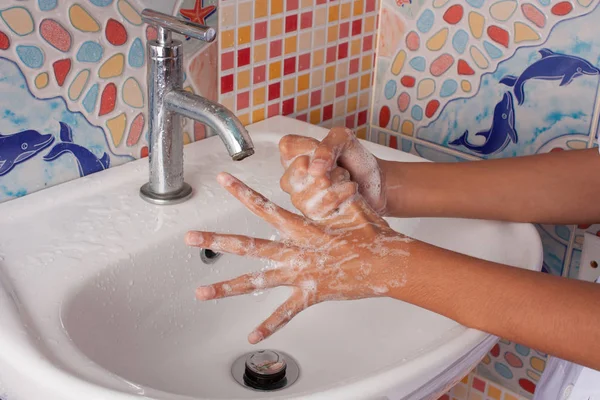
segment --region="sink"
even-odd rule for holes
[[[277,187],[282,172],[276,143],[283,134],[294,132],[322,139],[327,130],[283,117],[276,117],[248,127],[256,147],[256,155],[241,162],[232,162],[217,137],[186,146],[185,178],[195,190],[192,200],[173,206],[153,206],[140,199],[137,188],[147,179],[147,160],[139,160],[0,205],[0,393],[6,400],[32,398],[57,399],[182,399],[421,399],[437,397],[471,370],[497,341],[496,337],[462,326],[452,320],[402,302],[383,298],[319,304],[301,313],[284,329],[255,347],[247,343],[247,334],[289,295],[287,287],[219,301],[199,302],[194,299],[195,287],[263,268],[262,262],[225,254],[209,265],[201,260],[200,250],[186,247],[182,238],[189,229],[212,230],[270,238],[277,234],[270,226],[253,215],[217,184],[214,178],[219,171],[228,171],[279,204],[292,210],[288,196]],[[540,239],[532,225],[453,219],[390,219],[392,227],[415,238],[470,255],[532,270],[541,269],[542,255]],[[250,390],[238,384],[231,375],[231,366],[238,357],[261,348],[281,351],[293,357],[301,369],[298,381],[282,391],[264,392]],[[368,149],[382,158],[409,162],[423,161],[418,157],[367,142]]]

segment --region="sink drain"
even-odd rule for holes
[[[216,262],[222,255],[222,253],[215,252],[209,249],[201,249],[200,254],[201,260],[206,264],[212,264]]]
[[[238,358],[232,365],[232,373],[235,380],[243,386],[252,390],[265,391],[272,391],[284,389],[292,385],[299,378],[299,367],[295,360],[290,356],[282,352],[270,350],[262,350],[246,354]]]

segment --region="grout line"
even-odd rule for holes
[[[592,116],[590,133],[588,143],[588,148],[592,148],[597,134],[598,134],[598,126],[600,119],[600,85],[599,83],[597,90],[596,96],[594,104],[594,108]]]
[[[576,235],[577,225],[572,225],[572,228],[569,243],[567,247],[567,252],[565,258],[563,262],[563,270],[561,276],[564,277],[569,277],[571,262],[574,245],[574,243]]]

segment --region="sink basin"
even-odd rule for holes
[[[217,136],[186,147],[186,180],[196,190],[191,200],[175,206],[152,206],[139,198],[138,189],[147,178],[147,160],[136,161],[0,205],[0,394],[7,398],[84,399],[234,399],[266,398],[281,399],[423,399],[438,396],[475,366],[498,339],[433,313],[399,301],[384,298],[319,304],[301,313],[287,327],[255,347],[247,343],[247,334],[290,294],[286,288],[216,301],[197,302],[194,297],[195,287],[262,268],[262,262],[225,254],[210,265],[202,262],[199,249],[186,248],[182,239],[188,229],[214,230],[270,238],[277,232],[253,215],[214,182],[217,172],[228,171],[287,209],[292,209],[288,196],[277,187],[282,172],[276,143],[283,134],[295,131],[321,139],[327,130],[279,116],[249,127],[257,153],[243,162],[231,162]],[[531,225],[452,219],[414,219],[391,219],[392,227],[412,237],[474,256],[533,270],[541,269],[542,253],[538,234]],[[282,391],[256,392],[239,385],[231,375],[231,365],[241,354],[260,349],[280,350],[292,356],[301,368],[299,381]],[[367,142],[368,148],[382,158],[410,162],[422,160],[418,157]]]

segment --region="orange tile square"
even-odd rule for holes
[[[371,16],[366,18],[365,19],[363,25],[363,31],[367,33],[370,33],[374,31],[375,29],[375,16]]]
[[[297,51],[297,36],[293,35],[295,36],[291,36],[284,39],[284,54],[289,54]]]
[[[265,109],[263,108],[255,110],[252,113],[252,122],[255,123],[261,121],[265,119]]]
[[[316,9],[314,13],[314,21],[315,27],[320,26],[325,26],[327,22],[327,10],[325,7],[321,7],[323,8]]]
[[[266,60],[267,54],[267,45],[265,44],[261,44],[259,45],[255,45],[253,49],[253,54],[254,52],[253,59],[256,64],[257,63],[261,62],[265,60]]]
[[[368,108],[370,103],[370,93],[368,92],[364,92],[360,94],[359,99],[359,106],[361,109]]]
[[[345,80],[345,79],[348,75],[348,62],[346,61],[344,62],[338,62],[337,65],[337,80]]]
[[[255,88],[253,91],[253,104],[254,106],[264,104],[265,100],[265,87],[263,86],[264,87]]]
[[[315,0],[302,0],[301,5],[302,9],[303,8],[311,7],[313,5],[313,1]]]
[[[251,34],[252,36],[252,30],[250,25],[246,26],[240,27],[238,27],[238,45],[241,45],[249,43],[252,39]]]
[[[254,0],[254,16],[255,18],[259,18],[266,17],[268,14],[268,0]]]
[[[249,125],[251,121],[250,120],[250,114],[248,113],[244,113],[246,114],[238,115],[238,118],[240,121],[244,126]]]
[[[328,13],[328,21],[331,23],[339,20],[340,10],[340,8],[338,4],[334,4],[329,6]]]
[[[324,61],[324,49],[321,49],[314,51],[312,59],[312,68],[317,67],[323,65]]]
[[[506,393],[504,397],[504,400],[519,400],[518,398],[510,394]]]
[[[272,80],[277,79],[281,77],[281,61],[276,61],[269,64],[269,80]]]
[[[467,374],[461,381],[462,383],[467,384],[468,384],[469,380],[469,375]]]
[[[235,6],[231,5],[229,6],[222,6],[219,11],[219,13],[220,23],[222,27],[226,27],[235,26],[236,24],[236,12],[235,14],[236,9]]]
[[[502,393],[497,387],[490,385],[488,387],[488,396],[495,400],[501,400]]]
[[[239,89],[243,89],[249,87],[251,78],[250,79],[251,74],[250,70],[245,70],[243,71],[238,71],[237,78],[237,88]]]
[[[335,65],[330,65],[332,66],[327,67],[325,71],[325,83],[335,81],[336,67]]]
[[[312,72],[311,81],[311,88],[315,88],[320,87],[323,85],[323,69],[317,69]]]
[[[283,27],[282,20],[281,18],[274,18],[276,19],[271,19],[270,24],[270,35],[273,36],[281,35],[283,31]]]
[[[323,91],[323,101],[324,103],[328,103],[333,102],[333,101],[335,97],[335,86],[336,85],[333,84],[326,86]]]
[[[233,29],[231,30],[226,30],[221,32],[221,45],[223,49],[233,47],[235,43],[235,34]]]
[[[364,127],[359,129],[356,131],[356,136],[360,139],[366,140],[366,135],[367,129],[368,128]]]
[[[340,19],[342,19],[342,20],[350,18],[352,13],[352,4],[350,3],[343,3],[341,6]]]
[[[295,93],[296,83],[296,79],[297,78],[294,77],[287,79],[284,80],[283,85],[283,96],[285,97],[293,95]]]
[[[366,74],[361,76],[361,81],[360,86],[361,90],[368,89],[371,83],[371,74]]]
[[[354,1],[353,14],[355,16],[359,16],[363,14],[364,4],[364,0],[356,0]]]
[[[278,14],[283,12],[283,0],[271,0],[271,15],[273,15]]]
[[[311,40],[312,39],[311,35],[311,31],[307,31],[309,32],[304,32],[299,35],[298,38],[298,46],[300,51],[307,51],[312,49],[312,45]]]
[[[321,114],[320,109],[317,109],[310,112],[310,120],[309,120],[311,124],[317,124],[321,122]]]
[[[310,75],[308,72],[307,74],[301,75],[298,78],[297,88],[298,92],[300,92],[308,89],[310,84]]]
[[[357,107],[357,97],[349,97],[347,100],[347,111],[348,113],[352,113],[356,111]]]
[[[359,84],[359,80],[356,76],[356,78],[353,78],[348,81],[348,93],[356,93],[358,90]]]
[[[318,29],[314,31],[314,47],[316,48],[324,46],[326,42],[326,31],[323,27],[323,29]]]
[[[372,63],[372,55],[366,55],[362,57],[361,66],[361,71],[363,72],[371,69],[373,64]]]
[[[328,43],[331,43],[337,41],[338,37],[339,28],[338,24],[335,24],[328,27],[327,40]]]
[[[296,100],[296,107],[297,111],[302,111],[308,108],[309,100],[309,96],[308,94],[305,94],[298,96]]]
[[[351,42],[351,50],[350,52],[352,56],[356,56],[356,55],[360,54],[361,50],[361,41],[360,39],[356,39]]]

